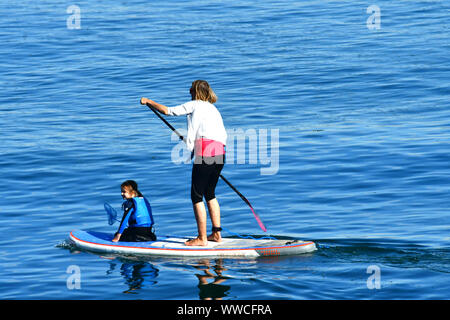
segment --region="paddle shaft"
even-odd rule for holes
[[[221,174],[220,173],[220,178],[234,191],[238,194],[243,201],[249,206],[252,211],[253,214],[259,225],[264,232],[268,231],[267,230],[258,214],[255,212],[252,206],[247,198],[243,195]],[[186,141],[185,137],[180,134],[166,119],[159,114],[159,112],[152,107],[148,105],[147,105],[169,128],[178,135],[178,137],[186,143]]]

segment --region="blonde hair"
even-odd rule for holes
[[[192,85],[190,91],[193,96],[193,99],[207,101],[211,103],[215,103],[218,99],[216,95],[209,85],[207,81],[203,80],[197,80],[192,83]]]

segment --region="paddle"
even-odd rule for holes
[[[249,206],[253,214],[261,229],[266,233],[267,229],[259,216],[254,210],[252,206],[245,196],[242,195],[225,177],[221,174],[220,173],[220,178],[234,191],[238,194],[243,201]],[[159,112],[152,107],[148,105],[147,105],[169,128],[178,135],[178,137],[186,143],[186,141],[184,137],[165,119],[159,114]]]

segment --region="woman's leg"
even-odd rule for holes
[[[206,209],[203,200],[203,196],[205,196],[213,227],[220,228],[220,208],[217,200],[215,197],[215,189],[222,169],[224,165],[225,155],[219,157],[220,162],[207,165],[204,161],[200,164],[194,164],[192,172],[191,199],[193,204],[195,216],[197,222],[198,232],[198,238],[187,241],[184,243],[191,246],[198,245],[207,245],[206,218]],[[220,231],[216,231],[208,238],[212,241],[221,241]]]
[[[207,203],[210,216],[213,227],[218,228],[220,228],[221,223],[220,220],[220,207],[218,202],[216,198],[209,200]],[[221,240],[221,232],[217,230],[213,230],[213,231],[207,238],[207,240],[211,241],[220,242]]]
[[[224,166],[225,159],[225,155],[215,157],[216,161],[214,165],[214,169],[209,179],[208,184],[206,188],[205,194],[205,198],[207,202],[209,212],[213,228],[212,233],[206,238],[210,241],[221,242],[221,235],[220,228],[221,226],[220,207],[216,197],[215,196],[215,190],[222,170]]]
[[[206,220],[206,210],[203,201],[193,204],[193,205],[198,231],[198,237],[194,239],[186,241],[185,244],[189,246],[203,246],[207,245],[207,241]]]
[[[198,232],[198,237],[195,239],[186,241],[185,244],[189,246],[196,246],[200,245],[203,246],[207,245],[206,220],[206,211],[205,206],[203,202],[203,198],[204,192],[206,186],[206,182],[204,177],[207,176],[206,167],[202,164],[196,164],[194,163],[192,171],[191,198],[193,204],[193,208],[197,224]]]

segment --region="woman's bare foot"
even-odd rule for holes
[[[219,232],[212,232],[212,234],[207,237],[207,240],[210,241],[217,242],[221,242],[221,233]]]
[[[206,246],[207,244],[207,240],[203,240],[199,238],[194,238],[196,239],[187,240],[185,243],[186,246]]]

